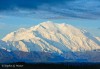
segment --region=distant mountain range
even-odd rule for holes
[[[12,32],[11,33],[6,35],[1,41],[0,39],[0,62],[20,62],[20,61],[27,62],[100,62],[100,57],[99,59],[100,53],[100,37],[95,37],[85,30],[81,30],[71,25],[64,23],[60,24],[51,22],[52,21],[48,21],[46,22],[40,23],[39,25],[26,29],[24,28],[20,28],[19,30]],[[3,60],[1,59],[6,59],[5,61]],[[6,61],[6,60],[10,59],[8,60],[10,61]],[[5,53],[5,55],[2,54]],[[11,58],[11,61],[10,60]]]

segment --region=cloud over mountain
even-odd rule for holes
[[[14,15],[29,16],[33,17],[34,16],[38,18],[56,19],[72,18],[90,19],[99,19],[100,17],[100,1],[98,0],[87,0],[89,1],[85,0],[29,0],[31,1],[23,0],[0,0],[0,11],[1,15],[3,12],[5,15],[6,10],[8,12],[9,10],[9,14]],[[52,16],[53,15],[55,16]]]

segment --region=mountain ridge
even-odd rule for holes
[[[86,34],[88,33],[87,31],[83,31],[71,25],[63,23],[62,24],[54,23],[50,21],[46,21],[48,22],[43,22],[36,26],[28,28],[29,29],[22,28],[16,31],[12,32],[6,36],[2,39],[3,41],[7,42],[8,45],[17,48],[15,49],[12,48],[12,50],[18,50],[27,52],[32,51],[40,51],[51,52],[55,52],[62,53],[70,51],[87,51],[91,50],[89,51],[96,49],[100,49],[100,44],[99,46],[100,41],[96,40],[96,39],[94,40],[95,37],[94,36],[90,37],[91,36]]]

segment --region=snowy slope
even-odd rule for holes
[[[11,45],[8,45],[10,44],[4,41],[0,40],[0,49],[6,50],[6,51],[10,52],[12,50],[19,50],[17,48]]]
[[[99,41],[100,41],[100,37],[94,37]]]
[[[16,47],[11,49],[14,50],[19,50],[27,52],[34,51],[52,52],[62,53],[72,51],[76,52],[79,51],[90,51],[96,49],[100,49],[100,41],[98,40],[88,32],[83,30],[81,30],[70,25],[64,23],[60,24],[54,23],[50,21],[45,22],[41,23],[38,25],[27,29],[23,28],[22,28],[16,31],[12,32],[3,38],[2,40],[8,43],[9,46],[14,47]]]

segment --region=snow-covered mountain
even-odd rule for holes
[[[100,41],[100,37],[94,37],[99,41]]]
[[[13,49],[14,50],[16,50],[16,47],[13,46],[8,44],[7,42],[0,40],[0,49],[1,49],[5,50],[9,52]],[[18,49],[17,48],[17,50],[18,50]]]
[[[9,45],[5,42],[1,40],[0,41],[0,49],[7,50],[5,51],[10,51],[11,46],[7,46]]]
[[[80,51],[78,52],[89,51],[97,49],[100,49],[100,41],[98,40],[88,32],[84,30],[81,30],[71,25],[69,25],[65,23],[60,24],[51,22],[52,21],[48,21],[46,22],[41,23],[38,25],[27,29],[23,28],[22,28],[16,31],[12,32],[4,37],[2,40],[6,42],[8,45],[9,47],[10,45],[10,50],[18,50],[26,52],[34,51],[49,52],[58,53],[71,52],[69,51],[75,52]]]

